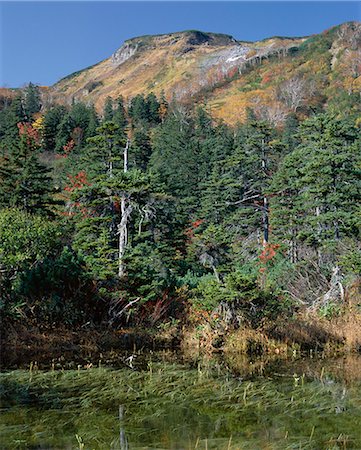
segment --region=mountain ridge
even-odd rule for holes
[[[122,96],[127,104],[137,94],[146,95],[152,92],[167,99],[187,104],[203,104],[214,118],[221,119],[230,124],[244,120],[248,108],[256,109],[261,116],[276,123],[281,122],[290,111],[302,113],[302,107],[318,108],[333,101],[343,89],[348,95],[359,93],[361,84],[361,22],[351,21],[330,28],[321,33],[302,37],[275,36],[252,42],[238,40],[228,34],[189,30],[179,31],[157,35],[144,35],[128,39],[107,58],[90,66],[70,74],[51,86],[42,88],[44,106],[53,103],[68,104],[79,101],[94,105],[101,114],[107,96],[115,99]],[[298,106],[291,106],[291,100],[283,98],[282,90],[291,88],[291,83],[298,84],[298,89],[304,91]]]

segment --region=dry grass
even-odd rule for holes
[[[332,317],[323,317],[319,311],[314,310],[310,311],[305,309],[290,319],[284,319],[280,318],[275,321],[266,323],[258,329],[243,327],[237,330],[222,331],[212,328],[210,324],[205,322],[202,326],[184,331],[181,345],[184,353],[188,355],[197,354],[210,354],[214,352],[236,353],[247,355],[284,355],[302,352],[321,352],[326,355],[346,354],[361,351],[361,311],[359,306],[361,303],[360,282],[356,281],[347,289],[345,303],[339,306]]]
[[[246,77],[242,75],[238,80],[226,82],[223,88],[215,89],[219,82],[223,83],[226,76],[219,67],[210,65],[208,69],[204,69],[204,64],[210,56],[230,47],[226,45],[214,45],[210,43],[196,46],[190,51],[184,51],[187,46],[186,35],[176,39],[170,35],[153,38],[153,45],[138,51],[132,58],[117,66],[113,65],[111,57],[92,67],[60,81],[52,89],[53,98],[60,102],[67,102],[73,97],[84,101],[93,103],[100,112],[107,96],[114,98],[122,95],[127,101],[138,94],[146,94],[153,92],[158,95],[162,93],[170,100],[175,96],[179,100],[189,101],[189,99],[207,89],[208,105],[210,109],[214,110],[214,116],[233,124],[245,117],[245,110],[247,106],[252,106],[252,99],[258,97],[259,93],[252,88],[250,92],[240,93],[239,88],[246,83]],[[257,53],[267,46],[271,49],[282,48],[282,46],[297,45],[301,43],[302,39],[291,40],[285,39],[271,39],[266,41],[245,44]],[[99,86],[88,94],[86,87],[89,82],[99,82]],[[227,100],[227,106],[219,108],[219,104]],[[267,66],[268,62],[264,61],[263,63]]]

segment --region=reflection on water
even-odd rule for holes
[[[148,354],[143,357],[133,358],[132,367],[111,368],[79,366],[77,370],[56,370],[42,371],[33,366],[30,370],[21,370],[0,374],[1,391],[0,447],[5,449],[22,448],[63,449],[300,449],[361,449],[361,357],[351,356],[340,359],[302,358],[287,360],[248,360],[238,355],[227,355],[224,360],[208,359],[179,363],[169,354]]]

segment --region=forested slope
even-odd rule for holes
[[[43,325],[65,324],[72,327],[88,323],[119,327],[139,324],[154,327],[162,323],[221,326],[226,329],[244,326],[259,328],[268,323],[293,320],[300,311],[315,311],[325,318],[341,314],[346,306],[352,303],[354,316],[358,315],[360,259],[360,95],[342,84],[346,78],[336,78],[338,101],[321,102],[315,93],[304,103],[291,103],[286,87],[279,92],[289,103],[282,120],[276,123],[255,101],[254,108],[247,108],[242,123],[232,126],[216,120],[203,108],[153,94],[137,95],[127,102],[120,96],[115,99],[108,97],[100,114],[93,106],[76,100],[71,106],[45,103],[39,88],[31,84],[18,95],[3,102],[0,114],[0,290],[2,315],[7,320]],[[311,77],[306,71],[301,79],[307,84]],[[277,107],[273,100],[264,107]]]

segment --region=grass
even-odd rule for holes
[[[360,379],[346,383],[330,376],[328,370],[319,366],[312,377],[299,372],[277,376],[245,380],[232,376],[214,360],[200,361],[192,368],[172,363],[154,363],[150,359],[147,368],[141,371],[128,369],[116,370],[101,368],[43,372],[36,370],[7,372],[1,375],[2,412],[0,430],[2,448],[26,448],[40,445],[47,448],[121,448],[120,435],[126,436],[130,448],[241,449],[285,449],[360,448],[361,402]]]

